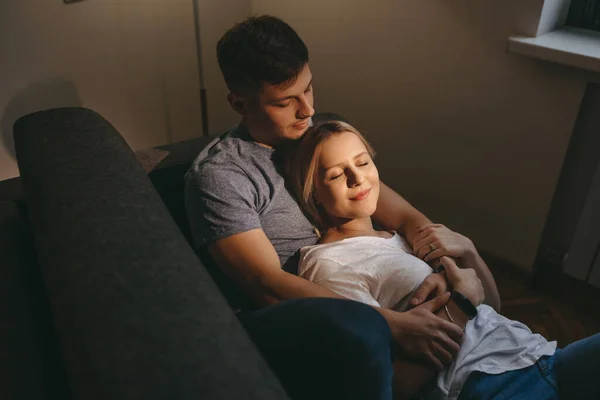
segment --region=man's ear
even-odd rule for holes
[[[249,114],[249,111],[247,106],[247,102],[240,96],[234,93],[230,92],[227,97],[227,99],[232,108],[241,115],[243,116]]]

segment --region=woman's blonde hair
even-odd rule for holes
[[[315,227],[319,235],[325,233],[330,227],[330,220],[324,209],[319,204],[315,195],[315,185],[318,174],[318,162],[322,145],[327,140],[333,136],[345,132],[350,132],[356,135],[365,146],[371,158],[376,155],[372,147],[359,131],[348,123],[337,120],[322,122],[308,129],[301,139],[295,143],[290,155],[286,158],[285,173],[288,186],[307,217]]]

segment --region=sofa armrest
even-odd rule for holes
[[[287,399],[286,394],[172,219],[131,149],[109,123],[93,111],[80,108],[65,108],[39,112],[21,118],[15,125],[15,146],[39,261],[43,274],[64,359],[68,382],[74,399],[236,399]]]

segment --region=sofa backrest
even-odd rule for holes
[[[184,192],[184,175],[198,154],[215,137],[209,136],[143,150],[137,151],[136,156],[142,165],[171,215],[186,238],[191,245],[190,229],[185,209]]]
[[[45,283],[72,397],[78,399],[244,398],[250,400],[287,399],[287,396],[172,219],[145,172],[123,139],[107,121],[93,111],[79,108],[46,110],[21,118],[15,125],[15,146],[38,260]]]

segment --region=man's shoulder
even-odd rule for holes
[[[187,184],[194,182],[195,186],[212,188],[231,185],[254,185],[259,170],[258,165],[267,161],[258,145],[243,135],[238,126],[234,126],[223,133],[208,144],[198,155],[185,175]]]
[[[237,124],[220,135],[208,144],[198,155],[192,164],[189,172],[196,173],[217,173],[224,170],[229,171],[239,170],[240,171],[246,171],[257,163],[257,152],[260,153],[256,143],[250,140],[240,133],[240,129]]]

